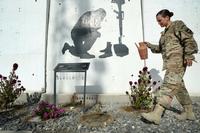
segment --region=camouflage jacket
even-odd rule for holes
[[[147,45],[151,50],[154,53],[160,53],[162,54],[163,62],[163,70],[168,69],[174,69],[183,68],[184,66],[183,61],[184,63],[184,59],[190,59],[194,60],[195,58],[193,54],[197,53],[198,51],[197,43],[196,42],[193,37],[193,33],[182,21],[178,20],[173,22],[172,22],[170,26],[166,28],[165,29],[161,34],[159,45],[156,45],[148,43]]]

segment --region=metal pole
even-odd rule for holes
[[[56,105],[56,70],[54,70],[54,105]]]
[[[85,100],[86,96],[85,98],[86,92],[86,83],[87,71],[85,71],[84,82],[84,108],[85,106]]]
[[[45,52],[44,59],[45,63],[44,61],[44,89],[43,93],[46,93],[47,83],[47,53],[48,39],[49,25],[50,10],[50,0],[47,0],[46,13],[46,20],[45,35],[45,49],[44,53]]]
[[[143,7],[143,0],[141,0],[141,14],[142,28],[142,37],[143,43],[145,40],[144,27],[144,20]],[[144,68],[146,65],[146,59],[144,59]]]

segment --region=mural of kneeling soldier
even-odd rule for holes
[[[65,43],[62,49],[62,53],[65,54],[65,51],[69,50],[69,52],[73,55],[78,57],[87,59],[91,58],[95,58],[95,55],[89,54],[88,51],[90,50],[97,39],[97,38],[101,36],[101,33],[97,30],[101,28],[101,23],[105,17],[106,16],[106,12],[104,9],[100,8],[94,11],[88,11],[83,14],[79,19],[73,28],[71,32],[71,37],[74,43],[74,46],[70,46],[67,42]]]

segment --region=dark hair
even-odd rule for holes
[[[156,16],[161,15],[163,17],[167,17],[165,16],[172,17],[173,16],[173,12],[168,11],[170,10],[164,9],[160,11],[159,11]]]

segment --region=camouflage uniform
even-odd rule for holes
[[[174,21],[162,32],[161,33],[161,37],[159,43],[159,45],[155,45],[148,43],[147,45],[151,50],[154,53],[160,53],[162,54],[163,62],[163,70],[167,70],[166,71],[163,84],[162,84],[160,92],[161,96],[162,97],[158,98],[158,103],[163,106],[167,108],[170,107],[171,102],[173,98],[173,96],[176,96],[177,100],[179,101],[181,105],[191,105],[192,103],[187,90],[186,90],[183,79],[184,74],[186,69],[186,65],[184,64],[184,60],[186,59],[190,59],[194,60],[195,58],[193,54],[198,52],[197,44],[193,37],[193,32],[181,21]]]

